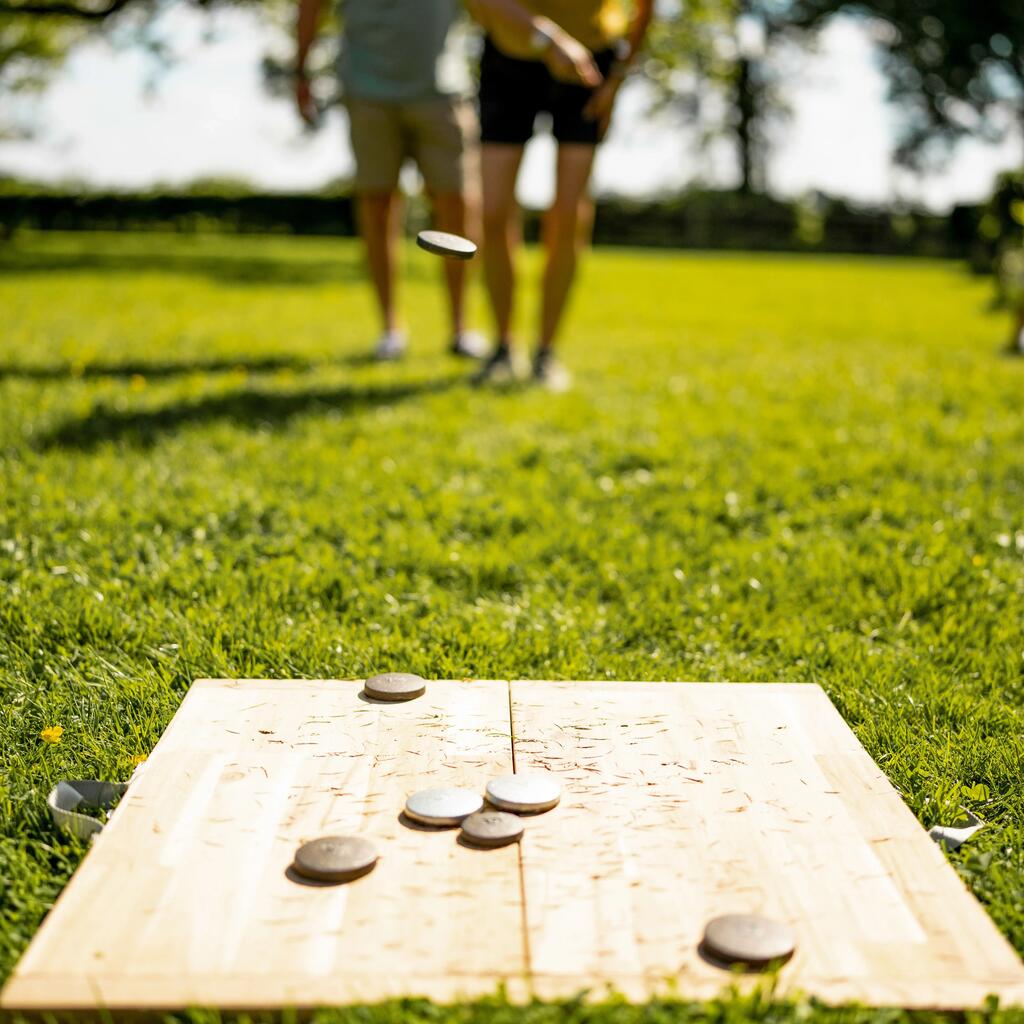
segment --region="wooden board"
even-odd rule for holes
[[[152,756],[23,957],[0,999],[7,1010],[169,1010],[198,1005],[251,1009],[339,1004],[413,994],[448,1001],[489,992],[503,982],[513,998],[567,996],[612,985],[634,999],[669,989],[696,999],[715,994],[734,979],[702,960],[696,949],[706,920],[719,912],[758,911],[787,920],[799,937],[798,955],[782,970],[781,985],[835,1002],[957,1007],[979,1004],[992,991],[1007,1002],[1024,1002],[1024,967],[817,686],[639,683],[435,682],[414,702],[388,705],[365,701],[358,681],[207,681],[196,682]],[[513,768],[557,771],[566,790],[560,808],[529,820],[523,847],[483,852],[461,847],[454,832],[409,830],[398,819],[407,794],[430,785],[482,785]],[[345,887],[303,886],[287,874],[295,847],[307,839],[336,831],[373,837],[382,856],[375,872]]]
[[[544,997],[610,984],[635,999],[663,990],[668,975],[685,996],[712,996],[722,987],[722,972],[702,959],[697,950],[706,920],[723,913],[759,912],[788,922],[798,937],[798,953],[781,973],[782,989],[812,992],[831,1002],[855,1000],[874,1005],[975,1006],[991,991],[1016,1002],[1024,1001],[1024,967],[818,686],[803,685],[522,683],[512,684],[512,720],[518,771],[549,769],[564,779],[566,794],[557,812],[535,819],[522,850],[530,954],[535,990]]]
[[[417,991],[439,999],[494,990],[496,963],[513,983],[525,974],[518,853],[513,847],[482,855],[458,845],[452,832],[418,831],[401,825],[398,817],[410,792],[437,785],[471,785],[512,770],[507,683],[433,683],[422,699],[391,705],[366,702],[358,682],[202,681],[193,686],[156,749],[32,943],[4,993],[2,1006],[64,1008],[94,1005],[146,1009],[204,1005],[234,1007],[346,1003]],[[286,876],[295,850],[305,840],[336,833],[366,835],[377,844],[381,859],[373,873],[349,885],[325,888],[300,884]]]

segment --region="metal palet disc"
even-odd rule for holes
[[[516,815],[500,811],[482,810],[471,815],[462,821],[461,838],[473,845],[483,847],[499,847],[520,841],[524,831],[524,824]]]
[[[375,866],[378,856],[376,849],[370,841],[359,837],[331,836],[307,842],[296,851],[293,864],[294,870],[303,877],[318,881],[339,882],[351,880],[367,873]]]
[[[466,817],[482,809],[483,801],[479,794],[470,790],[447,787],[441,787],[424,790],[409,797],[405,806],[405,812],[408,817],[424,824],[439,826],[452,826],[460,824]]]
[[[465,260],[472,258],[477,253],[477,246],[470,240],[454,234],[438,231],[426,230],[420,232],[417,236],[417,244],[423,249],[431,253],[450,258]]]
[[[386,673],[373,676],[365,680],[364,689],[366,695],[374,699],[391,702],[399,702],[413,699],[425,693],[426,682],[422,677],[408,673]]]
[[[550,809],[558,804],[561,794],[561,784],[550,775],[525,773],[500,777],[492,780],[487,784],[486,791],[487,798],[491,804],[501,810],[519,813],[540,813]]]
[[[763,967],[773,962],[784,962],[792,956],[795,948],[795,939],[790,929],[783,923],[754,914],[730,914],[714,918],[706,926],[703,942],[704,948],[711,956],[728,964],[752,967]]]

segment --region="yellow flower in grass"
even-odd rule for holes
[[[62,726],[57,725],[43,729],[40,734],[44,742],[54,744],[60,743],[64,731]]]

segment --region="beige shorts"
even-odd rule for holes
[[[392,103],[349,97],[346,101],[349,116],[351,143],[356,162],[356,189],[365,192],[385,192],[395,190],[404,161],[411,158],[416,162],[428,189],[435,193],[453,193],[476,192],[479,178],[479,126],[474,106],[468,100],[443,98],[407,103]]]

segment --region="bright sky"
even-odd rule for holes
[[[311,188],[350,172],[352,165],[343,114],[334,114],[316,136],[303,134],[290,102],[266,97],[261,81],[260,59],[280,38],[248,11],[226,10],[205,16],[179,5],[164,15],[164,30],[180,60],[148,90],[153,64],[137,49],[118,50],[99,39],[79,49],[39,100],[18,102],[43,129],[32,141],[0,143],[0,171],[51,181],[71,178],[109,186],[143,186],[158,183],[183,183],[200,176],[234,176],[271,188]],[[922,200],[938,208],[987,196],[997,171],[1021,164],[1021,140],[1013,137],[1000,146],[964,143],[946,172],[918,182],[894,171],[889,158],[896,115],[884,101],[885,83],[875,65],[869,38],[859,23],[841,19],[826,29],[816,54],[802,57],[788,73],[791,116],[780,129],[769,169],[770,184],[776,192],[793,195],[813,188],[863,201]],[[643,117],[646,103],[642,88],[624,90],[611,137],[600,153],[596,174],[597,190],[637,195],[679,186],[697,178],[720,187],[732,184],[733,164],[728,149],[699,153],[692,127]],[[539,204],[550,195],[553,149],[549,139],[531,143],[520,184],[522,199]]]

